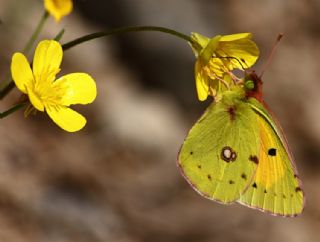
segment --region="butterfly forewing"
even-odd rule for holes
[[[205,113],[190,131],[181,148],[179,155],[178,162],[184,176],[193,187],[201,194],[208,198],[227,203],[237,200],[251,183],[257,167],[257,158],[260,143],[258,141],[259,133],[258,122],[256,121],[257,115],[248,104],[242,101],[242,96],[236,92],[227,92],[220,102],[211,104]]]

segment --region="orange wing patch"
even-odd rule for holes
[[[285,140],[280,128],[275,127],[276,132],[273,127],[263,116],[259,116],[258,120],[260,128],[260,145],[258,157],[249,157],[250,160],[258,161],[258,165],[257,170],[251,185],[248,188],[241,196],[238,202],[251,207],[277,215],[286,216],[296,216],[302,212],[304,205],[304,195],[301,187],[301,183],[298,177],[289,151],[286,145]]]
[[[278,147],[277,142],[272,144],[272,141],[275,141],[273,132],[270,132],[270,126],[265,122],[260,123],[261,128],[260,135],[261,141],[261,145],[259,153],[259,164],[256,173],[255,180],[258,185],[263,185],[267,189],[275,184],[279,180],[284,176],[285,172],[284,163],[278,160],[281,155],[280,152],[276,147]]]

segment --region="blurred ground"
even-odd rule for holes
[[[253,33],[262,53],[257,69],[264,63],[278,33],[284,33],[284,38],[264,78],[265,98],[278,117],[285,131],[296,160],[307,197],[307,207],[300,217],[289,219],[275,217],[238,205],[224,206],[202,198],[185,182],[176,167],[176,156],[186,133],[208,103],[199,103],[196,99],[193,77],[193,54],[185,42],[160,33],[132,33],[93,41],[66,52],[61,74],[80,71],[90,73],[97,81],[99,96],[93,105],[78,108],[89,120],[84,130],[75,134],[65,133],[55,126],[46,115],[40,114],[24,119],[22,110],[0,121],[0,242],[41,241],[63,242],[72,241],[82,242],[189,241],[205,242],[226,241],[273,241],[320,241],[320,178],[319,173],[320,111],[319,78],[320,34],[319,23],[320,5],[318,0],[267,1],[208,1],[177,0],[173,1],[123,0],[91,1],[75,1],[75,11],[58,25],[51,18],[41,38],[52,38],[63,26],[67,31],[62,42],[96,31],[127,25],[156,25],[170,27],[185,33],[195,31],[209,36],[249,31]],[[42,1],[30,0],[16,1],[0,0],[1,37],[0,68],[2,80],[8,71],[12,53],[22,48],[42,13]],[[0,105],[2,111],[20,97],[16,89]]]

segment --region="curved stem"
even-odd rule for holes
[[[49,15],[48,12],[45,12],[42,17],[37,26],[35,30],[28,41],[23,50],[23,53],[27,55],[28,53],[31,49],[35,41],[39,35]]]
[[[127,27],[124,27],[118,28],[108,31],[97,32],[95,33],[89,34],[71,41],[66,43],[62,45],[64,51],[65,50],[69,49],[79,44],[95,39],[103,37],[108,37],[106,36],[117,34],[131,32],[144,32],[148,31],[161,32],[175,36],[179,38],[187,41],[191,43],[196,44],[190,37],[184,34],[169,28],[154,26],[131,26]]]
[[[160,32],[175,36],[188,42],[194,45],[198,44],[192,40],[190,36],[184,34],[169,28],[154,26],[130,26],[128,27],[123,27],[114,29],[109,31],[105,31],[89,34],[73,40],[62,45],[64,51],[76,46],[80,44],[91,40],[116,34],[131,32],[149,32],[151,31],[156,32]],[[33,44],[43,27],[45,22],[48,17],[47,11],[43,16],[38,25],[35,31],[28,42],[23,51],[24,53],[28,53],[32,47]],[[15,86],[12,80],[6,84],[0,89],[0,99],[6,96]],[[23,107],[19,105],[12,108],[7,111],[0,114],[0,118],[4,117],[14,112],[18,109]],[[60,38],[60,32],[57,37]],[[62,35],[64,30],[63,29],[61,33]]]

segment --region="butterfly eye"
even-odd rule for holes
[[[255,87],[254,81],[249,79],[250,80],[246,80],[244,86],[245,84],[246,89],[251,90],[253,90]]]

